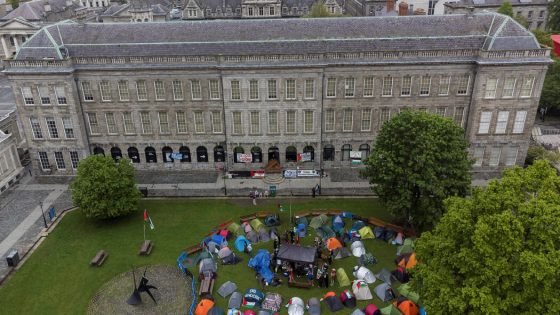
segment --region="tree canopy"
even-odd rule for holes
[[[367,166],[362,175],[368,178],[373,187],[374,191],[393,215],[416,228],[420,227],[429,226],[436,222],[443,212],[443,200],[450,196],[463,196],[468,192],[471,182],[470,172],[472,163],[467,154],[468,142],[464,139],[464,130],[451,120],[440,116],[419,111],[405,110],[383,125],[374,143],[372,153],[366,162]]]
[[[470,198],[450,197],[445,203],[447,212],[433,231],[423,233],[416,243],[416,254],[419,262],[414,268],[412,285],[420,295],[428,314],[560,314],[558,291],[560,284],[560,181],[555,169],[545,161],[540,160],[526,169],[516,167],[505,170],[502,180],[492,180],[485,189],[476,188]]]
[[[551,2],[549,2],[548,9],[548,15],[547,28],[552,32],[557,34],[560,33],[560,0],[554,0]]]
[[[560,58],[554,58],[552,64],[550,65],[546,74],[540,99],[539,106],[542,107],[560,108]]]
[[[134,170],[128,159],[122,159],[116,163],[111,157],[107,157],[100,155],[94,155],[86,158],[79,163],[76,179],[71,184],[72,196],[74,204],[81,209],[81,211],[87,218],[104,219],[112,218],[128,214],[136,210],[140,194],[135,184],[134,175]]]
[[[312,18],[331,17],[338,17],[343,16],[342,14],[332,13],[330,13],[328,9],[325,5],[323,1],[318,1],[313,4],[312,5],[310,10],[308,14],[302,17],[308,18]]]
[[[513,10],[512,6],[510,2],[506,0],[507,1],[503,1],[502,5],[498,8],[497,12],[501,14],[507,15],[511,17],[513,17]]]

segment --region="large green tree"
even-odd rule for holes
[[[471,182],[470,172],[472,163],[467,154],[468,143],[465,139],[463,129],[450,119],[420,111],[405,110],[384,124],[379,133],[374,143],[372,153],[366,162],[367,166],[363,173],[373,186],[373,190],[381,199],[389,210],[401,221],[409,224],[416,228],[429,226],[436,222],[443,212],[443,200],[450,196],[463,196],[468,192]]]
[[[497,12],[501,14],[507,15],[511,17],[513,17],[513,10],[512,6],[510,2],[506,0],[507,1],[503,1],[502,5],[498,8]]]
[[[330,13],[327,7],[324,3],[323,1],[317,1],[312,5],[310,10],[308,14],[302,17],[308,18],[312,18],[331,17],[338,17],[343,16],[342,14],[334,13]]]
[[[560,58],[554,58],[552,64],[550,65],[546,74],[539,104],[540,107],[547,107],[559,109],[560,107]]]
[[[470,198],[453,197],[445,201],[447,212],[433,231],[423,233],[416,243],[416,254],[419,262],[414,269],[413,287],[417,290],[429,314],[560,314],[558,291],[560,287],[560,178],[548,162],[541,160],[526,169],[516,167],[505,170],[502,180],[492,180],[485,189],[476,188]]]
[[[136,210],[138,202],[140,197],[140,193],[136,186],[134,178],[134,170],[128,159],[122,159],[117,163],[110,157],[106,157],[102,155],[94,155],[86,158],[79,163],[76,179],[71,183],[72,197],[74,203],[87,218],[106,219],[125,215]]]
[[[547,28],[552,32],[557,34],[560,33],[560,0],[554,0],[548,4],[548,15]]]

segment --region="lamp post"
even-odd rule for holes
[[[43,209],[43,203],[41,200],[39,203],[42,214],[43,219],[45,228],[48,228],[47,222],[45,216]]]

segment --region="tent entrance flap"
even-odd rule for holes
[[[316,247],[311,247],[303,246],[288,244],[280,244],[277,258],[284,261],[294,262],[299,263],[311,264],[315,263],[317,250]]]

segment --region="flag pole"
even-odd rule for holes
[[[144,225],[143,231],[144,229],[144,243],[146,240],[146,232],[145,234],[146,230],[146,224],[144,221],[143,227]]]

